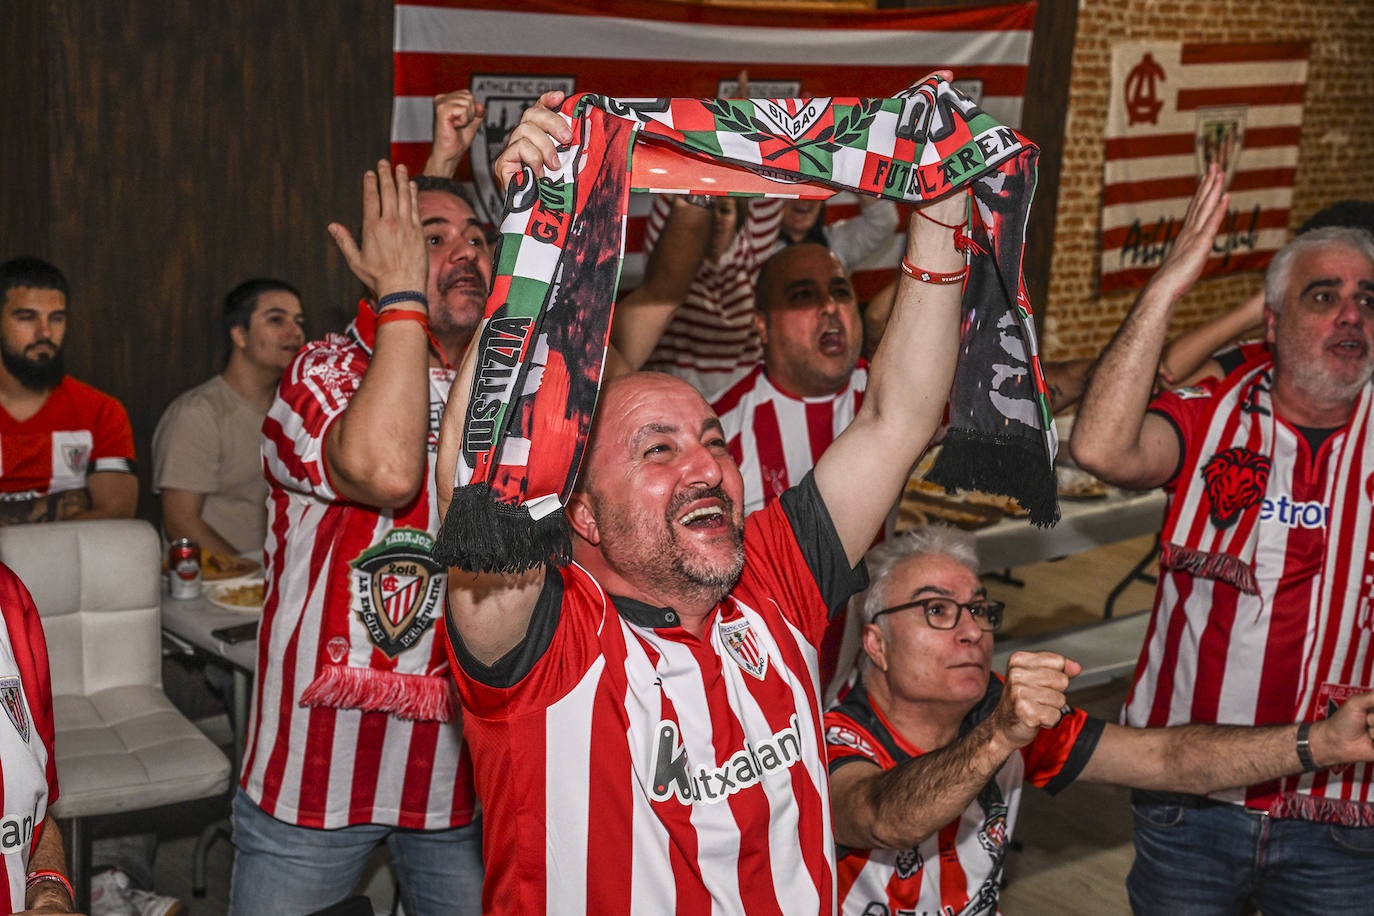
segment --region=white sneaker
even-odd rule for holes
[[[174,897],[161,895],[136,888],[130,888],[127,892],[133,906],[133,912],[138,916],[182,916],[186,911],[184,904]]]
[[[138,916],[138,911],[129,895],[129,880],[127,875],[118,869],[110,869],[93,875],[90,882],[90,916]]]

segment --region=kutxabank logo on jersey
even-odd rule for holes
[[[487,220],[494,224],[500,222],[504,209],[504,199],[492,175],[492,165],[505,147],[510,132],[519,122],[523,112],[547,92],[557,90],[571,96],[575,87],[575,77],[520,74],[474,74],[471,80],[470,89],[477,101],[486,107],[485,117],[471,144],[472,171],[479,204]]]
[[[413,528],[397,528],[388,532],[383,539],[352,560],[354,609],[367,630],[372,643],[392,659],[415,644],[436,619],[444,595],[446,579],[443,569],[432,557],[433,538],[427,533]]]
[[[766,738],[744,742],[743,748],[733,754],[720,766],[693,768],[679,735],[678,724],[671,720],[662,720],[654,730],[655,740],[651,770],[650,794],[655,801],[666,801],[675,798],[683,804],[717,804],[761,781],[768,774],[788,769],[803,760],[803,741],[797,715],[793,714],[785,728]]]

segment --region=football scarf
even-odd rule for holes
[[[933,77],[889,99],[700,100],[696,99],[618,100],[587,94],[568,99],[561,109],[574,131],[559,168],[536,180],[528,168],[511,182],[471,390],[459,458],[456,490],[434,551],[439,561],[468,570],[514,572],[569,559],[571,543],[562,508],[573,491],[600,385],[623,246],[629,191],[824,198],[841,188],[910,203],[930,201],[968,187],[973,193],[969,278],[966,283],[960,360],[950,407],[951,427],[931,478],[949,487],[970,487],[1018,498],[1036,524],[1051,524],[1059,517],[1052,465],[1057,444],[1021,273],[1025,225],[1035,181],[1036,147],[1015,131],[998,123],[943,80]]]

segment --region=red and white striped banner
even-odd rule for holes
[[[1180,228],[1188,203],[1207,164],[1216,160],[1226,171],[1230,196],[1229,211],[1204,276],[1263,268],[1286,241],[1303,110],[1308,51],[1306,42],[1254,44],[1126,43],[1113,48],[1111,96],[1106,133],[1102,219],[1101,292],[1140,287],[1159,265]]]
[[[425,3],[397,2],[395,14],[395,98],[392,127],[392,158],[418,169],[424,162],[432,135],[432,99],[435,94],[468,87],[488,111],[459,180],[469,181],[489,220],[498,221],[500,203],[489,168],[522,111],[547,89],[594,92],[614,97],[716,97],[733,95],[740,69],[748,69],[752,97],[889,96],[937,68],[953,69],[957,86],[1003,124],[1019,127],[1035,10],[1034,2],[956,11],[829,12],[725,9],[645,0],[606,0],[588,5],[540,0],[512,4],[499,0],[431,0]],[[641,272],[644,225],[650,203],[647,195],[633,195],[623,281],[633,284]],[[853,195],[837,195],[826,210],[831,222],[857,214]],[[878,280],[855,277],[861,293]],[[896,266],[898,246],[894,246],[888,269]]]

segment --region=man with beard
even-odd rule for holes
[[[1026,782],[1055,793],[1076,781],[1201,792],[1301,771],[1295,725],[1235,729],[1207,724],[1142,730],[1104,723],[1068,706],[1065,693],[1082,666],[1054,652],[1013,652],[1004,676],[991,670],[995,638],[1005,608],[989,598],[978,577],[977,543],[971,534],[936,523],[875,546],[866,558],[872,585],[856,602],[863,616],[864,680],[825,715],[841,911],[849,916],[910,913],[986,916],[996,913],[1003,865]],[[1374,693],[1366,693],[1310,728],[1310,753],[1323,766],[1374,758]]]
[[[36,258],[16,258],[0,264],[0,525],[84,518],[132,518],[138,501],[132,433],[127,413],[118,400],[64,374],[62,347],[67,325],[68,284],[64,275],[55,266]]]
[[[1359,229],[1327,228],[1301,234],[1276,254],[1266,274],[1264,319],[1272,353],[1227,375],[1149,400],[1171,311],[1202,273],[1228,205],[1221,173],[1214,168],[1203,178],[1172,248],[1104,353],[1081,406],[1071,444],[1078,464],[1112,483],[1136,489],[1164,485],[1170,498],[1161,539],[1161,572],[1150,628],[1122,719],[1135,727],[1191,722],[1260,725],[1308,722],[1329,716],[1346,698],[1374,687],[1374,653],[1371,649],[1371,482],[1374,478],[1374,384],[1374,238]],[[1237,912],[1247,899],[1266,913],[1365,913],[1374,876],[1374,775],[1368,765],[1326,771],[1307,753],[1304,773],[1210,796],[1140,793],[1135,797],[1136,859],[1127,884],[1134,908],[1141,913]],[[1303,727],[1297,732],[1301,756],[1308,736]]]
[[[354,273],[373,292],[348,330],[308,344],[290,361],[262,428],[264,459],[269,484],[266,599],[261,622],[253,711],[233,816],[236,853],[230,896],[231,914],[310,913],[353,894],[375,846],[389,845],[407,914],[477,913],[480,899],[482,834],[443,640],[445,574],[428,556],[439,522],[431,481],[440,420],[455,371],[480,320],[491,274],[491,256],[484,228],[451,180],[429,176],[410,183],[404,167],[382,162],[364,177],[362,247],[341,224],[328,227]]]
[[[603,388],[578,487],[566,508],[575,563],[517,574],[449,572],[450,632],[486,823],[484,904],[487,912],[833,913],[834,870],[817,681],[817,649],[830,614],[865,582],[861,559],[942,417],[955,364],[961,298],[959,286],[905,278],[884,347],[877,353],[863,407],[807,475],[769,507],[744,518],[743,482],[715,413],[685,381],[653,372],[621,376]],[[568,141],[567,124],[551,112],[530,109],[497,164],[498,176],[556,161],[555,143]],[[965,263],[948,228],[913,216],[905,255],[919,270],[957,274]],[[438,480],[445,503],[457,460],[469,385],[457,382],[441,438]],[[958,193],[924,208],[935,221],[953,223],[968,203]]]

